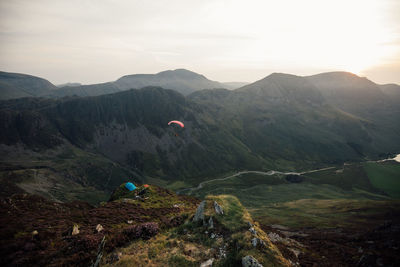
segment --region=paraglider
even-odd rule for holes
[[[184,128],[184,124],[182,122],[175,120],[173,120],[169,122],[168,125],[171,125],[172,123],[177,124],[183,128]]]
[[[128,181],[125,185],[126,188],[130,191],[132,191],[136,189],[136,187],[133,183],[129,182]]]
[[[181,128],[184,128],[184,125],[181,121],[173,120],[169,122],[168,125],[175,124],[179,125]],[[178,135],[175,131],[175,136],[179,136]]]

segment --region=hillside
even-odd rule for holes
[[[57,87],[46,80],[41,78],[29,75],[24,74],[4,72],[0,72],[0,100],[9,99],[19,98],[24,97],[35,97],[42,96],[50,94],[55,90],[57,90]]]
[[[187,95],[195,91],[204,89],[221,88],[227,87],[223,84],[209,80],[205,76],[183,69],[178,69],[165,71],[155,74],[141,74],[127,75],[120,78],[113,82],[110,82],[99,84],[86,85],[70,87],[64,87],[53,93],[52,95],[57,97],[77,95],[78,96],[94,96],[113,93],[133,89],[138,89],[149,86],[159,86],[168,89],[172,89],[184,95]]]
[[[280,163],[288,169],[286,161],[301,158],[304,166],[306,162],[337,162],[343,160],[343,155],[347,156],[347,161],[359,157],[369,157],[379,154],[378,150],[390,151],[395,146],[399,150],[399,144],[394,136],[399,133],[400,122],[396,120],[397,109],[383,107],[382,112],[372,118],[348,112],[326,98],[318,87],[305,78],[292,75],[275,73],[261,80],[233,91],[220,89],[195,92],[188,97],[194,101],[204,104],[211,108],[214,118],[231,129],[230,131],[253,151],[265,157],[270,157],[276,163]],[[366,112],[372,108],[368,105]]]
[[[185,97],[175,91],[154,87],[126,91],[94,97],[74,97],[59,99],[18,99],[0,102],[0,113],[1,127],[0,136],[3,177],[19,177],[20,180],[6,178],[2,180],[18,186],[28,192],[34,192],[48,196],[51,185],[59,183],[63,185],[50,195],[57,199],[84,199],[88,197],[83,188],[89,187],[103,192],[100,199],[105,197],[115,185],[121,183],[123,178],[130,175],[144,182],[148,181],[176,190],[194,185],[201,181],[238,169],[261,170],[301,170],[379,157],[400,151],[400,144],[395,137],[398,123],[394,122],[395,113],[377,121],[353,115],[329,104],[321,92],[306,79],[297,76],[282,74],[273,74],[262,80],[233,91],[222,89],[202,90]],[[172,119],[185,121],[185,129],[179,129],[166,125]],[[72,188],[65,195],[62,188]],[[36,187],[44,181],[47,186]],[[96,201],[90,197],[88,201]]]
[[[184,196],[178,196],[167,190],[154,186],[149,186],[144,194],[137,198],[135,194],[145,187],[139,186],[138,191],[129,192],[122,184],[115,192],[118,196],[113,200],[96,207],[80,202],[66,204],[56,203],[31,195],[15,195],[0,202],[0,232],[1,236],[0,247],[2,254],[0,261],[2,266],[28,265],[32,266],[89,265],[97,260],[102,262],[102,266],[198,266],[203,262],[211,260],[214,266],[251,266],[241,264],[248,261],[257,261],[265,266],[289,266],[289,262],[271,242],[268,237],[252,219],[237,199],[231,196],[209,196],[199,205],[199,200]]]

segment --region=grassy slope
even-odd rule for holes
[[[267,236],[253,220],[247,211],[241,204],[237,198],[229,195],[221,195],[217,196],[206,196],[205,216],[207,221],[211,215],[214,222],[214,229],[210,229],[201,224],[194,223],[188,220],[182,225],[156,236],[146,242],[139,240],[132,243],[127,247],[118,250],[117,253],[121,253],[122,257],[118,262],[111,264],[107,264],[104,266],[168,266],[175,267],[198,266],[203,262],[211,258],[216,258],[212,266],[241,266],[241,258],[247,255],[251,255],[256,258],[259,262],[265,266],[289,266],[288,262],[284,259],[278,249],[272,244]],[[261,239],[265,242],[265,246],[252,247],[251,242],[252,236],[248,230],[248,222],[255,224],[254,227],[257,232],[257,237]],[[213,204],[215,200],[224,210],[224,215],[219,215],[215,214]],[[225,248],[226,252],[226,258],[217,256],[220,248]],[[216,234],[217,238],[210,238],[209,235],[212,232]],[[106,262],[110,255],[106,255],[103,261]]]
[[[226,180],[206,183],[202,189],[192,193],[200,198],[208,194],[231,194],[237,196],[251,214],[264,223],[277,223],[292,226],[313,226],[326,227],[349,223],[363,222],[363,216],[381,213],[394,208],[399,202],[391,199],[399,189],[396,178],[400,176],[399,164],[394,162],[390,163],[372,163],[347,165],[343,168],[339,168],[305,174],[303,183],[289,183],[283,175],[266,176],[258,174],[248,174]],[[377,174],[381,176],[372,176]]]
[[[393,161],[387,161],[389,162],[384,162],[380,164],[370,163],[366,163],[362,166],[367,173],[372,185],[382,190],[386,193],[391,197],[398,199],[400,198],[400,164]]]
[[[53,200],[66,202],[76,200],[81,200],[86,201],[92,204],[97,204],[108,199],[112,191],[122,183],[131,180],[135,182],[142,182],[141,177],[100,155],[87,152],[78,148],[73,146],[66,145],[56,150],[49,150],[45,153],[39,155],[32,154],[29,159],[19,158],[19,154],[9,155],[7,164],[1,163],[0,179],[2,183],[6,181],[13,184],[27,192],[33,194],[37,194]],[[4,192],[4,195],[9,195],[13,192]]]

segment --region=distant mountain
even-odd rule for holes
[[[371,115],[374,111],[385,103],[385,95],[382,91],[379,86],[366,78],[363,78],[351,73],[343,72],[328,72],[306,77],[304,78],[317,87],[327,101],[334,106],[344,111],[357,115],[366,116],[368,112]]]
[[[231,89],[236,89],[244,86],[250,84],[247,82],[223,82],[224,87],[222,88]]]
[[[57,85],[56,86],[60,88],[63,87],[71,87],[82,86],[82,84],[80,83],[71,83],[70,82],[66,83]]]
[[[183,69],[178,69],[165,71],[155,74],[141,74],[127,75],[120,78],[114,82],[111,82],[99,84],[85,85],[73,87],[61,88],[52,95],[57,96],[65,96],[69,95],[86,96],[95,96],[105,94],[113,93],[130,89],[139,89],[148,86],[159,86],[168,89],[172,89],[181,93],[187,95],[195,91],[205,89],[222,88],[226,87],[225,85],[215,81],[208,80],[205,76]]]
[[[57,87],[48,81],[44,79],[30,75],[15,73],[4,72],[0,72],[0,99],[10,99],[24,97],[36,97],[51,94],[52,91],[57,90]]]
[[[400,105],[400,86],[396,84],[386,84],[384,85],[379,85],[379,87],[383,93],[387,96],[387,98],[396,103],[399,105]]]
[[[304,166],[313,162],[339,162],[344,159],[353,160],[357,158],[372,157],[396,147],[400,150],[400,143],[391,137],[397,132],[397,125],[383,125],[379,122],[367,120],[362,117],[344,111],[329,103],[319,88],[305,78],[287,74],[274,73],[261,80],[233,91],[223,90],[206,90],[193,93],[188,97],[193,101],[197,102],[209,107],[213,113],[213,117],[226,127],[244,144],[253,152],[274,163],[287,168],[293,159],[300,160]],[[393,117],[389,117],[385,120],[391,121]],[[377,129],[378,124],[382,128]]]
[[[79,186],[94,187],[96,192],[109,190],[124,180],[128,175],[140,180],[169,185],[174,188],[185,187],[196,184],[201,180],[239,169],[256,170],[303,170],[351,161],[379,158],[400,151],[400,109],[388,100],[383,91],[368,80],[345,73],[335,74],[339,82],[335,85],[331,76],[303,77],[288,74],[274,73],[256,82],[235,90],[219,89],[198,90],[185,97],[177,91],[154,87],[121,91],[117,82],[101,84],[104,92],[112,87],[117,93],[88,97],[72,97],[56,99],[42,98],[28,98],[0,101],[0,158],[5,158],[9,161],[20,161],[24,157],[29,163],[46,159],[48,169],[58,177],[50,181],[55,184],[63,183],[66,188],[75,188],[70,197],[82,192]],[[173,119],[182,120],[186,124],[184,129],[168,126],[167,122]],[[351,106],[347,100],[349,96],[356,102]],[[48,179],[45,172],[36,179]],[[383,103],[376,105],[373,99],[377,99]],[[7,165],[6,169],[21,168]],[[360,84],[366,84],[365,93]],[[32,185],[28,185],[26,190],[32,190]],[[51,183],[47,180],[41,185]],[[169,78],[172,73],[165,73]],[[357,93],[360,101],[356,101]]]

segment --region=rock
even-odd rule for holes
[[[74,235],[75,235],[79,234],[80,230],[79,232],[79,225],[75,224],[74,223],[73,228],[71,234]]]
[[[222,208],[215,200],[214,203],[214,207],[217,214],[223,215],[224,213]]]
[[[213,229],[214,227],[212,218],[211,216],[208,222],[208,227],[209,229]]]
[[[251,241],[251,242],[254,248],[255,247],[256,247],[258,243],[259,238],[258,240],[258,238],[253,238]]]
[[[98,233],[102,231],[103,229],[104,231],[104,229],[101,224],[98,224],[96,227],[96,229]]]
[[[268,233],[268,236],[272,243],[273,242],[283,242],[283,238],[282,238],[277,234],[273,232],[269,232],[271,233]]]
[[[193,219],[193,222],[196,222],[202,220],[204,221],[204,210],[206,202],[203,200],[199,205],[196,211],[195,215]]]
[[[128,224],[132,224],[133,222],[133,220],[128,220],[127,222]]]
[[[211,237],[212,239],[216,237],[217,236],[213,233],[212,232]]]
[[[256,259],[251,256],[248,255],[248,256],[243,257],[242,260],[242,267],[262,267],[264,266],[260,264]]]
[[[202,263],[201,263],[200,267],[212,267],[212,264],[214,260],[214,258],[212,258],[208,260]]]
[[[257,235],[257,231],[253,228],[255,227],[250,227],[249,231],[254,235]]]
[[[37,230],[33,230],[35,231],[32,231],[32,239],[33,239],[38,235],[38,231]]]

